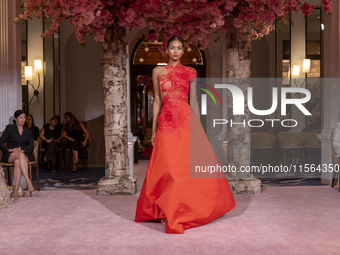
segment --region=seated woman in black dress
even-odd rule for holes
[[[139,138],[141,145],[145,147],[149,145],[151,145],[151,141],[146,139],[146,138],[143,131],[143,127],[140,127],[137,135]]]
[[[67,147],[72,149],[73,155],[73,171],[76,172],[76,166],[79,162],[80,164],[79,158],[86,158],[88,157],[86,148],[87,142],[89,138],[89,134],[86,129],[84,125],[78,121],[76,117],[70,112],[66,112],[64,115],[64,122],[65,120],[64,126],[62,130],[62,137],[66,139],[68,141],[67,143]],[[85,133],[85,138],[84,136]]]
[[[28,186],[28,190],[31,194],[34,190],[34,188],[29,178],[28,173],[28,161],[33,161],[34,159],[32,155],[33,147],[34,144],[32,131],[28,128],[24,126],[26,116],[23,110],[17,110],[14,114],[14,124],[10,125],[7,125],[0,139],[0,147],[4,153],[2,159],[2,161],[10,163],[14,163],[14,170],[15,186],[13,192],[13,198],[14,200],[18,199],[18,193],[21,175],[24,175]]]
[[[56,162],[56,154],[58,150],[58,147],[60,147],[61,133],[60,117],[57,114],[50,119],[50,123],[48,123],[44,125],[42,131],[41,129],[40,137],[42,141],[42,146],[45,150],[45,155],[44,153],[43,162],[48,165],[47,166],[47,170],[53,172],[57,172],[54,169]]]
[[[30,114],[29,113],[26,117],[25,126],[31,129],[33,134],[33,137],[35,141],[38,139],[39,135],[39,128],[36,126],[35,125],[33,116]]]

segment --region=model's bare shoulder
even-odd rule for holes
[[[158,66],[154,68],[153,71],[153,77],[155,74],[158,78],[160,74],[161,74],[166,70],[165,67],[161,66]]]

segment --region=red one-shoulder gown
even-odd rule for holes
[[[212,175],[194,175],[190,173],[195,165],[219,165],[218,160],[199,120],[188,103],[188,96],[190,89],[190,79],[196,77],[195,69],[178,64],[174,67],[168,64],[166,68],[168,73],[159,77],[160,86],[163,93],[161,112],[158,117],[158,127],[153,150],[148,166],[146,175],[137,204],[135,222],[149,221],[166,218],[167,222],[165,229],[165,233],[184,233],[185,229],[193,228],[210,222],[234,208],[236,204],[223,172]]]

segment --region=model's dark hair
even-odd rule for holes
[[[16,112],[15,110],[14,117],[16,118],[22,114],[24,114],[26,113],[22,110],[17,110]],[[13,118],[13,122],[15,125],[16,122]],[[33,118],[32,119],[33,121]]]
[[[60,116],[58,115],[54,115],[50,120],[50,121],[55,120],[59,121],[57,122],[60,123]]]
[[[68,123],[64,123],[63,131],[64,130],[65,132],[68,128],[69,131],[76,129],[76,130],[80,130],[81,128],[80,123],[74,115],[70,112],[67,112],[63,115],[66,116],[70,118],[70,122]]]
[[[177,36],[173,36],[170,38],[169,39],[167,43],[167,48],[169,48],[169,44],[173,41],[175,40],[179,40],[182,44],[183,48],[184,46],[184,39],[183,41],[182,37]]]

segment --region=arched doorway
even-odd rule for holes
[[[136,44],[132,52],[130,62],[130,87],[131,131],[135,137],[138,135],[138,131],[142,128],[146,137],[150,138],[152,134],[152,111],[153,95],[152,70],[158,65],[163,65],[168,63],[168,56],[162,56],[158,49],[162,42],[148,42],[143,36]],[[186,66],[191,66],[196,70],[198,77],[206,77],[206,61],[204,53],[194,45],[190,45],[189,49],[186,49],[181,59],[181,63]],[[135,143],[134,163],[138,163],[138,144]]]

